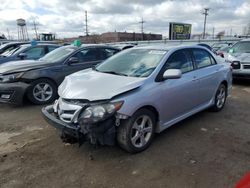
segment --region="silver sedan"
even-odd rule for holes
[[[225,63],[223,59],[217,57],[204,47],[198,46],[167,47],[163,46],[151,46],[149,47],[138,47],[126,50],[110,58],[94,68],[78,72],[67,77],[61,85],[58,92],[60,97],[54,104],[43,109],[43,113],[48,122],[61,130],[65,131],[63,135],[69,136],[80,135],[91,140],[92,143],[111,144],[117,140],[119,145],[127,151],[133,153],[140,152],[148,148],[152,141],[155,133],[159,133],[174,124],[196,113],[209,108],[214,111],[219,111],[223,108],[232,87],[232,70],[229,64]]]

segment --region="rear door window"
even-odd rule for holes
[[[45,50],[43,46],[40,46],[36,47],[29,49],[26,51],[25,52],[27,56],[27,58],[33,59],[37,59],[45,55]]]
[[[197,68],[201,68],[213,65],[213,64],[217,64],[216,63],[212,56],[206,51],[202,49],[195,49],[191,50],[193,51],[194,60],[195,60],[197,67]]]
[[[101,59],[98,56],[98,54],[96,50],[97,49],[93,49],[89,48],[91,49],[84,49],[76,53],[73,57],[77,57],[80,63],[82,62],[86,62],[97,61]]]

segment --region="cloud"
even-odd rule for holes
[[[241,34],[242,29],[250,20],[250,0],[191,0],[187,1],[181,0],[118,0],[73,0],[75,1],[67,0],[0,0],[0,22],[1,32],[6,33],[8,27],[11,35],[16,36],[16,19],[23,18],[27,20],[27,26],[30,36],[34,36],[33,25],[33,19],[38,23],[38,32],[51,32],[56,33],[60,37],[69,37],[73,36],[84,35],[85,16],[84,13],[86,9],[88,13],[89,29],[90,33],[101,33],[111,31],[123,31],[140,32],[140,26],[139,22],[142,16],[146,22],[144,26],[145,32],[160,33],[164,35],[168,35],[169,22],[177,22],[192,23],[192,33],[201,33],[203,28],[204,15],[202,15],[202,10],[206,7],[210,8],[207,20],[207,31],[211,33],[214,27],[216,32],[225,30],[228,31],[232,28],[234,33]]]

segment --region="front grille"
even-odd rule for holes
[[[243,68],[246,69],[250,69],[250,64],[248,65],[243,65]]]
[[[231,67],[234,69],[240,69],[240,62],[232,62]]]
[[[82,106],[77,105],[75,104],[71,104],[64,101],[60,99],[59,98],[57,112],[60,119],[65,122],[68,123],[76,123],[73,121],[75,121],[82,109]]]

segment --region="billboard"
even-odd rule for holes
[[[190,39],[191,35],[191,29],[192,25],[191,24],[181,23],[170,22],[169,25],[169,39],[172,40],[181,40]]]

